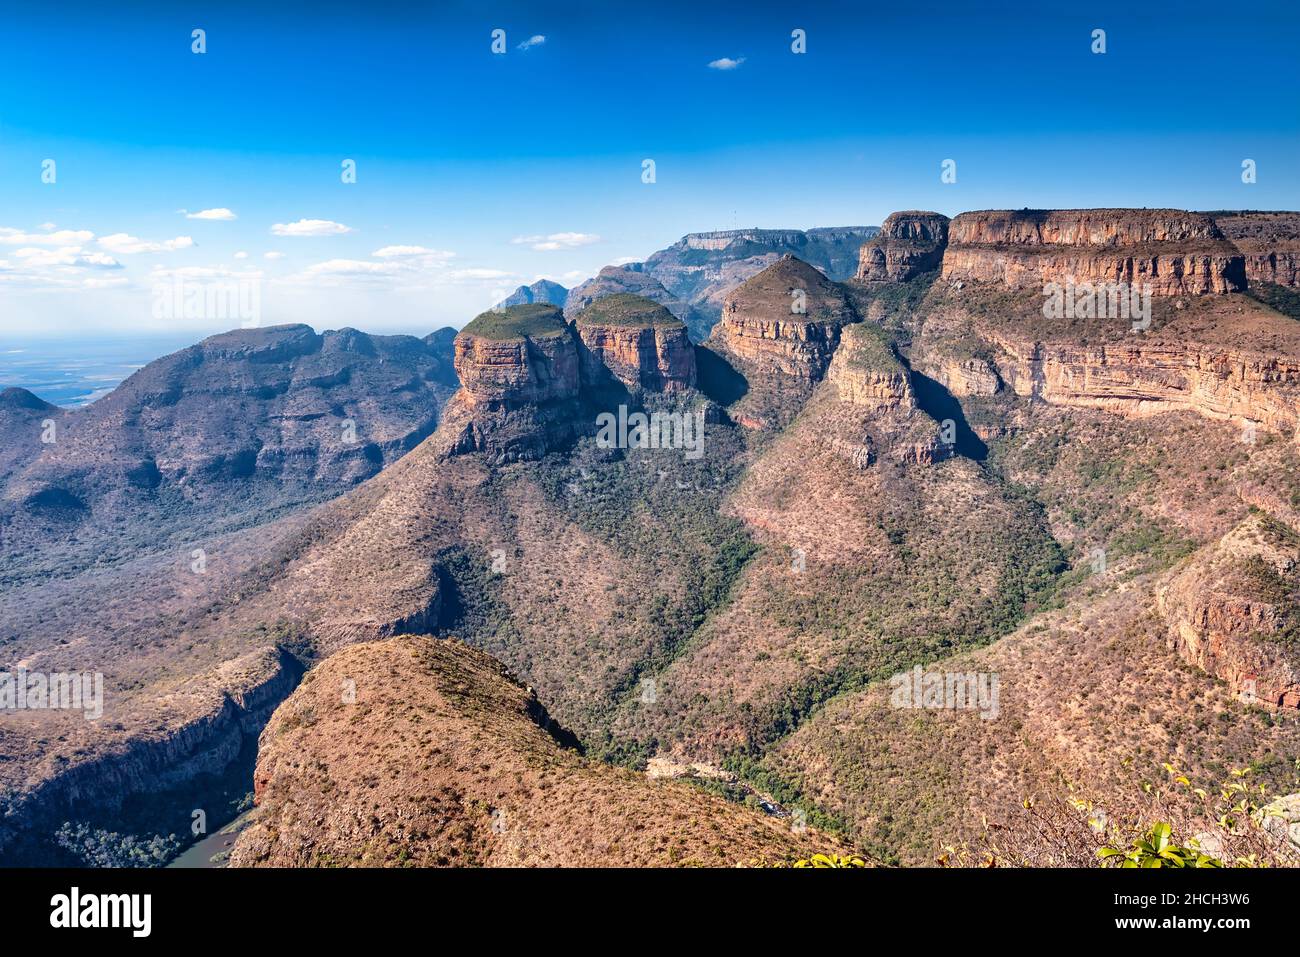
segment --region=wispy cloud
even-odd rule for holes
[[[736,58],[723,57],[712,61],[708,64],[709,68],[717,70],[728,71],[737,69],[746,61],[746,57],[741,56]]]
[[[525,51],[545,44],[546,40],[546,36],[538,34],[532,36],[518,45],[517,49]]]
[[[0,226],[0,243],[18,245],[37,245],[60,246],[79,245],[91,241],[94,237],[94,233],[87,230],[66,230],[48,231],[44,233],[30,233],[14,228]],[[45,224],[53,229],[52,224]]]
[[[414,245],[390,245],[374,251],[371,255],[376,258],[385,259],[421,257],[427,257],[440,260],[446,260],[456,257],[454,252],[430,249],[422,246]]]
[[[111,252],[121,255],[129,255],[173,251],[193,247],[195,243],[191,237],[183,236],[160,242],[143,240],[125,233],[116,233],[98,238],[98,244]]]
[[[185,214],[187,219],[203,220],[226,221],[234,220],[238,218],[236,214],[231,210],[223,207],[202,210],[197,212],[189,212],[185,210],[180,211]]]
[[[539,251],[552,251],[589,245],[600,242],[602,238],[598,235],[576,232],[560,232],[545,235],[519,236],[511,240],[512,244],[519,245],[528,245],[533,249]]]
[[[315,237],[339,235],[353,232],[352,228],[340,223],[326,220],[314,219],[301,219],[297,222],[285,224],[277,223],[270,228],[273,235],[285,237]]]

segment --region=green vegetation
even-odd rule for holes
[[[579,325],[621,326],[642,328],[651,327],[684,328],[684,324],[665,307],[645,297],[627,293],[621,293],[597,299],[575,317],[575,322]]]
[[[886,372],[902,371],[902,365],[894,350],[892,337],[883,329],[873,323],[863,322],[846,326],[843,331],[841,348],[846,349],[847,363],[850,368]]]
[[[507,340],[523,338],[540,338],[562,334],[567,327],[561,310],[553,305],[541,303],[532,303],[513,306],[498,310],[489,310],[476,317],[462,331],[467,334],[490,340]]]
[[[1249,287],[1247,294],[1279,312],[1293,319],[1300,320],[1300,291],[1272,283],[1258,283],[1252,280]]]
[[[1122,868],[1220,868],[1224,866],[1222,862],[1205,854],[1197,848],[1180,845],[1171,840],[1171,825],[1162,822],[1154,825],[1143,835],[1126,848],[1102,847],[1097,853],[1104,866],[1116,866]]]

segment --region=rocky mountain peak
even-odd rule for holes
[[[905,282],[917,275],[939,268],[948,240],[949,218],[939,213],[923,211],[905,211],[891,214],[883,223],[879,235],[862,245],[856,279],[865,282]]]
[[[645,297],[629,294],[617,294],[597,300],[575,316],[575,327],[584,346],[584,380],[597,385],[611,375],[630,389],[650,389],[656,391],[678,391],[695,386],[696,374],[694,347],[687,334],[686,325],[663,306]]]
[[[563,307],[569,290],[561,284],[545,279],[541,279],[529,285],[521,285],[512,294],[501,301],[495,308],[506,308],[511,306],[533,304],[547,304]]]

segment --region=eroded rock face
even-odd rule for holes
[[[893,354],[888,344],[872,328],[859,324],[845,329],[839,346],[830,365],[827,378],[836,388],[841,400],[879,412],[914,408],[915,401],[906,370]]]
[[[948,246],[943,257],[942,277],[946,280],[992,282],[1015,288],[1039,288],[1049,282],[1150,284],[1153,296],[1196,295],[1240,291],[1246,287],[1245,257],[1223,235],[1209,216],[1177,210],[1088,209],[1084,210],[1009,210],[962,213],[949,223]]]
[[[456,336],[454,362],[462,386],[447,406],[439,436],[453,453],[478,451],[499,462],[536,458],[572,439],[580,386],[579,342],[557,307],[535,303],[490,311],[474,319]]]
[[[1287,286],[1300,286],[1300,212],[1286,212],[1238,211],[1209,213],[1222,232],[1245,255],[1245,270],[1248,281],[1252,283],[1264,282]]]
[[[598,388],[611,375],[630,390],[646,389],[663,392],[679,392],[694,387],[696,379],[695,353],[684,323],[663,306],[639,296],[620,294],[598,300],[575,316],[575,327],[583,347],[582,366],[584,383]]]
[[[1157,605],[1168,626],[1168,646],[1188,662],[1223,680],[1248,702],[1274,708],[1300,709],[1300,648],[1295,637],[1300,629],[1300,607],[1297,603],[1297,564],[1300,560],[1300,541],[1288,527],[1257,513],[1214,545],[1204,550],[1157,593]]]
[[[1088,346],[1017,340],[994,333],[986,333],[1002,350],[996,360],[998,375],[1018,394],[1057,404],[1100,409],[1122,415],[1139,416],[1186,409],[1216,419],[1256,423],[1273,430],[1289,434],[1300,424],[1300,355],[1269,355],[1244,348],[1231,350],[1220,346],[1202,346],[1190,341],[1148,341],[1136,338],[1130,342]]]
[[[832,449],[859,468],[867,468],[881,453],[900,463],[928,465],[950,457],[955,449],[942,441],[941,427],[933,418],[918,408],[909,373],[881,332],[869,324],[859,323],[845,328],[827,374],[827,384],[834,387],[840,401],[853,407],[855,415],[865,414],[860,439],[840,433],[830,439]]]
[[[949,218],[935,212],[907,211],[892,213],[882,224],[880,233],[862,246],[856,279],[863,282],[902,282],[941,266],[948,239]]]
[[[712,337],[744,367],[746,373],[792,377],[809,383],[819,381],[825,374],[839,340],[842,327],[858,319],[841,288],[808,264],[788,255],[749,280],[726,297],[721,320]]]
[[[475,327],[483,315],[471,323],[456,337],[454,358],[455,368],[466,397],[474,404],[507,405],[560,401],[576,397],[579,387],[579,362],[577,345],[559,310],[549,306],[517,306],[501,311],[499,325]]]

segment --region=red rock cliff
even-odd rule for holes
[[[878,235],[862,246],[856,279],[863,282],[900,282],[940,267],[948,239],[949,218],[941,214],[921,211],[892,212],[885,220]]]
[[[1149,284],[1153,295],[1163,296],[1225,293],[1246,288],[1245,256],[1227,240],[1209,216],[1177,210],[1086,209],[1082,210],[1009,210],[962,213],[951,221],[941,277],[950,281],[996,282],[1012,288],[1037,288],[1048,282],[1075,282]]]

